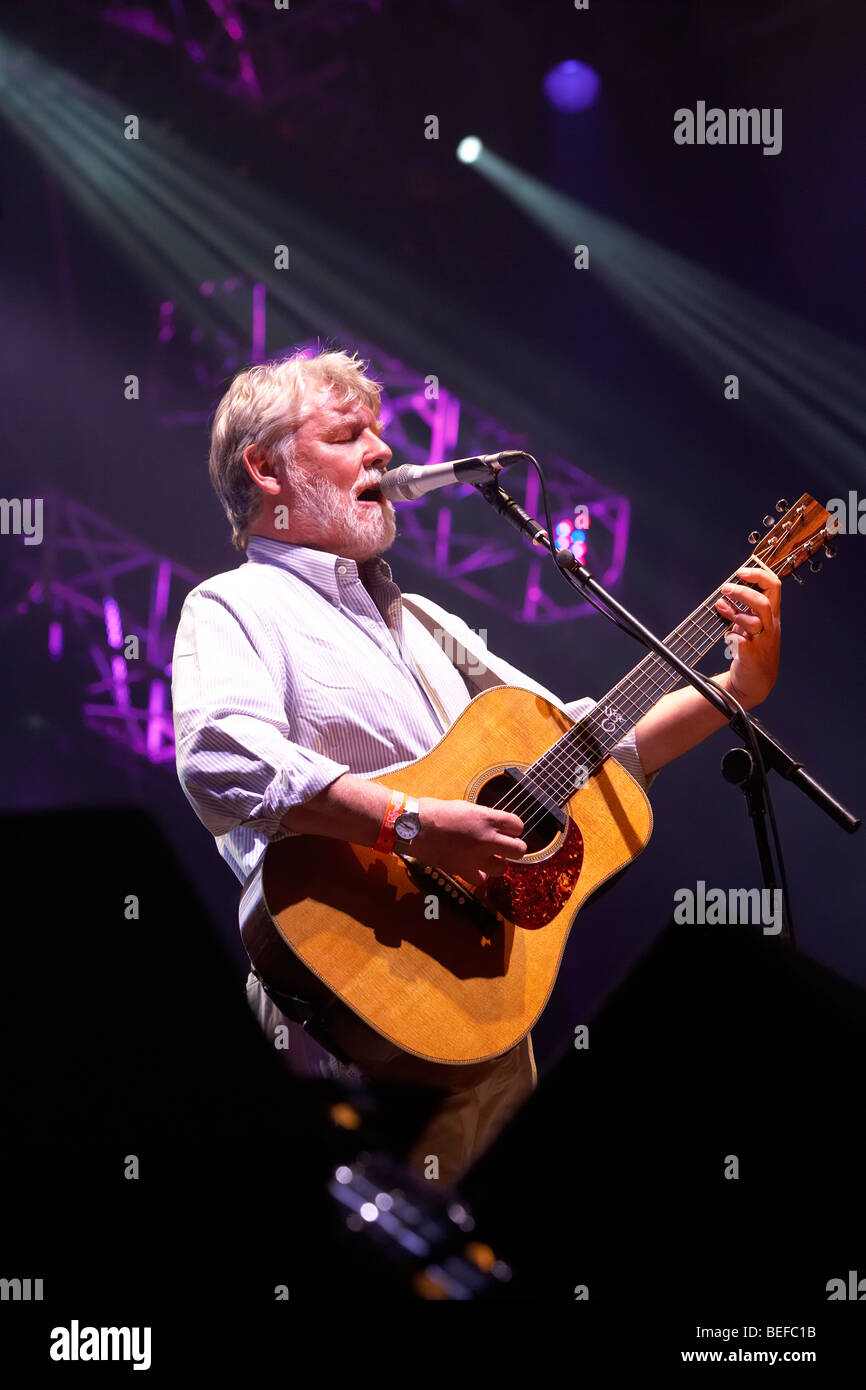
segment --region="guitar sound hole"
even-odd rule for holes
[[[495,776],[483,784],[475,798],[478,804],[509,811],[521,818],[524,823],[523,839],[529,854],[541,852],[556,838],[565,822],[546,809],[530,791],[519,784],[511,774],[504,772]]]

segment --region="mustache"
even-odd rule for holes
[[[367,488],[378,486],[386,471],[378,467],[366,471],[354,484],[350,496],[332,479],[322,474],[311,475],[298,468],[288,469],[286,479],[290,484],[292,493],[291,506],[297,509],[324,512],[332,518],[353,506],[354,499]],[[386,499],[383,506],[386,512],[393,512],[393,504]]]
[[[384,475],[385,469],[376,468],[370,472],[363,475],[356,486],[356,491],[360,486],[360,491],[367,487],[379,485]]]

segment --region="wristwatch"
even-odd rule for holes
[[[393,827],[395,839],[393,850],[398,853],[407,851],[421,830],[421,823],[419,814],[420,804],[418,799],[406,796],[403,809],[396,819]]]

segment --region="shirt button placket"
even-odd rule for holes
[[[344,565],[337,565],[336,570],[337,574],[344,575],[347,573],[347,567]],[[332,600],[334,605],[339,607],[341,601],[339,595]]]

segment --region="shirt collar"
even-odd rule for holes
[[[340,598],[340,587],[358,578],[369,588],[392,581],[391,568],[380,555],[360,562],[328,552],[297,544],[254,535],[249,538],[247,549],[247,562],[278,565],[296,574],[331,599]]]

